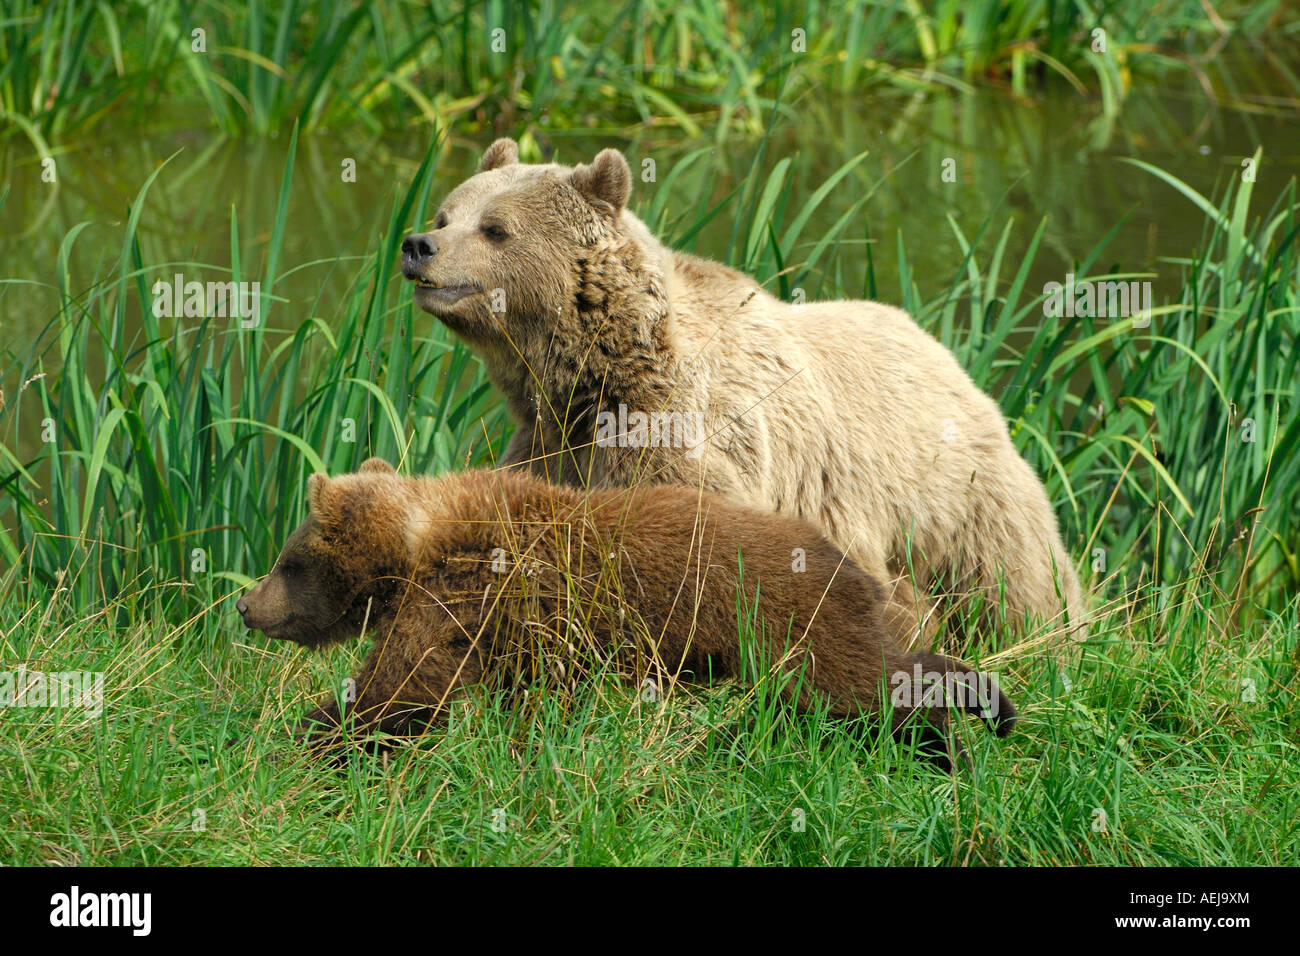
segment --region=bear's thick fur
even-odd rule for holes
[[[559,662],[568,666],[570,680],[583,661],[609,661],[635,681],[734,676],[742,669],[737,607],[754,621],[755,640],[777,675],[790,675],[799,709],[822,701],[835,716],[892,710],[897,729],[912,716],[931,744],[946,737],[947,704],[936,696],[936,677],[954,681],[963,696],[950,702],[980,715],[1000,734],[1008,732],[1016,713],[992,679],[937,655],[906,653],[892,645],[882,621],[883,588],[803,520],[748,511],[713,495],[674,485],[587,492],[559,487],[519,471],[469,471],[432,479],[401,478],[383,461],[371,458],[358,473],[333,479],[315,473],[309,485],[310,516],[290,537],[270,574],[236,605],[248,627],[314,648],[366,632],[374,637],[374,649],[355,680],[356,699],[349,716],[360,725],[403,734],[413,720],[437,716],[458,687],[496,678],[508,687],[534,684]],[[308,716],[328,728],[342,724],[333,703]],[[893,688],[889,704],[879,696],[886,682]]]
[[[430,233],[409,236],[403,245],[403,272],[416,284],[415,300],[479,353],[519,425],[500,462],[528,465],[551,480],[577,485],[630,484],[643,479],[701,487],[752,508],[795,515],[813,521],[871,575],[890,584],[888,619],[906,642],[935,611],[922,596],[937,586],[948,594],[980,596],[988,609],[1003,600],[1013,623],[1029,613],[1046,620],[1082,635],[1084,596],[1041,481],[1016,451],[999,407],[975,385],[950,352],[898,308],[862,300],[790,305],[771,296],[753,278],[720,264],[668,249],[626,208],[632,177],[621,153],[603,149],[590,165],[519,164],[515,142],[502,138],[486,151],[478,172],[446,196]]]

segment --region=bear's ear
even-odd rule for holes
[[[485,172],[501,167],[518,163],[518,144],[511,138],[499,138],[490,145],[483,155],[478,171]]]
[[[583,196],[592,201],[604,203],[610,207],[612,216],[616,218],[626,204],[630,193],[631,177],[629,165],[621,153],[616,150],[607,148],[599,152],[591,164],[578,166],[571,175],[570,182]]]
[[[392,475],[396,473],[394,467],[385,460],[378,457],[372,457],[363,462],[359,468],[359,473],[372,473]]]
[[[308,481],[308,496],[310,511],[318,520],[324,523],[330,523],[336,515],[336,504],[337,490],[331,480],[326,474],[317,472],[310,475]]]

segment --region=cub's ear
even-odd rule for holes
[[[337,489],[329,477],[323,473],[314,473],[309,476],[308,483],[308,496],[310,511],[318,520],[329,523],[337,514]]]
[[[359,473],[374,473],[391,475],[396,474],[394,467],[385,460],[377,457],[373,457],[364,461],[359,468]]]
[[[499,138],[490,145],[483,155],[478,171],[482,172],[517,163],[518,159],[518,144],[511,138]]]
[[[593,202],[604,203],[610,207],[611,217],[616,217],[626,204],[629,197],[631,185],[631,173],[628,163],[621,153],[616,150],[607,148],[598,153],[591,165],[579,165],[571,175],[570,182],[580,193]]]

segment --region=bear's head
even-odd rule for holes
[[[309,476],[309,516],[290,536],[270,573],[235,605],[247,627],[265,632],[266,636],[315,647],[357,636],[365,625],[373,629],[390,620],[413,568],[413,533],[408,484],[382,459],[368,459],[357,473],[332,479],[320,472]]]
[[[478,172],[452,191],[443,201],[430,232],[410,235],[402,243],[402,272],[415,285],[414,302],[471,343],[488,347],[517,341],[533,327],[546,328],[580,297],[579,265],[593,258],[593,249],[629,233],[650,238],[642,223],[625,210],[632,184],[628,163],[617,150],[603,149],[592,162],[575,168],[553,164],[519,164],[516,142],[500,138],[485,151]]]

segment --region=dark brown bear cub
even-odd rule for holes
[[[837,716],[890,712],[897,729],[913,718],[932,744],[942,740],[950,706],[981,715],[1000,736],[1008,732],[1017,713],[991,678],[937,655],[905,653],[890,644],[882,617],[883,587],[801,519],[749,510],[687,487],[661,486],[588,492],[559,487],[519,472],[466,471],[431,479],[401,478],[383,460],[370,459],[352,476],[310,476],[310,517],[292,533],[271,573],[236,605],[248,627],[313,648],[367,633],[376,644],[355,680],[355,701],[347,710],[352,726],[404,734],[413,722],[437,717],[460,687],[485,681],[527,686],[585,660],[607,662],[636,681],[736,676],[742,670],[737,607],[757,622],[753,631],[797,709],[821,703]],[[343,721],[333,702],[307,715],[313,723],[336,729]],[[317,728],[317,744],[333,735]]]

